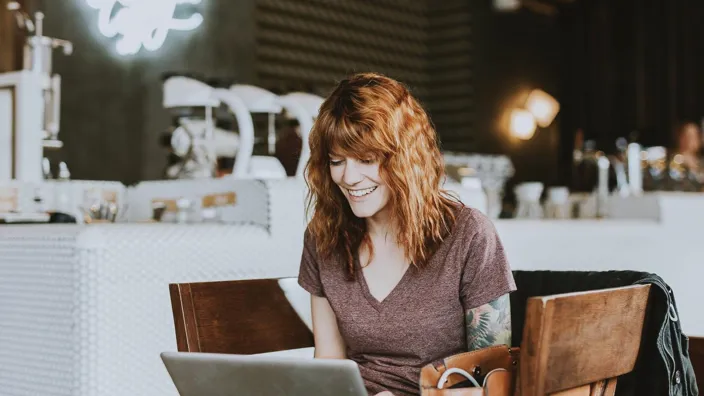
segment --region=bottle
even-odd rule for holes
[[[631,194],[637,196],[642,195],[643,189],[643,174],[641,164],[641,145],[637,143],[629,143],[627,149],[627,157],[628,179]]]
[[[70,171],[69,171],[66,163],[62,161],[59,164],[58,178],[55,184],[54,197],[55,197],[54,201],[55,211],[66,214],[73,214],[73,196],[70,183]]]
[[[50,162],[48,158],[44,157],[42,161],[42,170],[43,176],[45,180],[49,180],[53,179],[53,176],[51,170],[51,166]]]
[[[65,162],[61,161],[59,164],[59,170],[58,179],[63,181],[67,181],[70,180],[70,172]]]

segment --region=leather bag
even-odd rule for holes
[[[504,344],[490,347],[451,356],[444,359],[437,365],[429,364],[422,368],[419,382],[420,384],[421,396],[513,396],[518,372],[520,348],[510,348]]]

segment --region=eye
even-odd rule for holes
[[[341,165],[344,161],[343,160],[331,159],[329,161],[330,166],[337,166]]]
[[[377,161],[374,159],[364,159],[360,160],[361,163],[369,165],[369,164],[373,164]]]

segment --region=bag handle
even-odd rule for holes
[[[437,387],[438,389],[442,389],[447,381],[448,377],[452,374],[459,374],[463,376],[469,380],[475,387],[481,388],[481,385],[475,380],[473,376],[466,371],[462,369],[453,367],[448,369],[443,373],[438,382]]]
[[[487,385],[488,380],[491,375],[492,374],[498,372],[507,372],[509,371],[503,368],[497,368],[493,370],[491,370],[484,378],[483,388],[484,387],[488,386]]]

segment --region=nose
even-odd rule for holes
[[[344,171],[342,179],[344,184],[348,186],[353,186],[357,184],[363,180],[363,176],[359,169],[356,161],[352,160],[345,160],[345,166]]]

